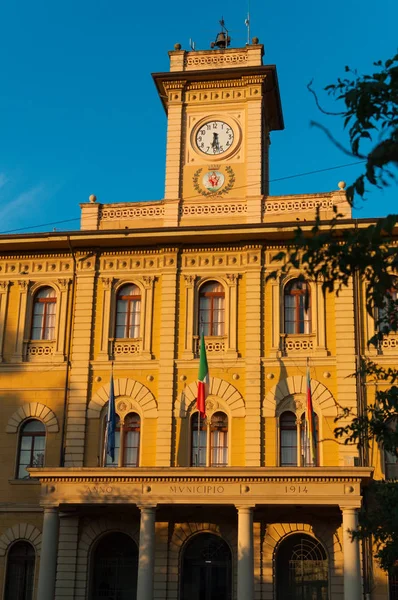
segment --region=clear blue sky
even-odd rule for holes
[[[138,2],[123,0],[57,0],[3,0],[0,4],[0,232],[33,226],[38,230],[51,230],[54,226],[36,227],[40,224],[80,217],[79,204],[94,192],[101,203],[161,199],[164,191],[164,174],[166,117],[151,78],[151,72],[168,71],[168,51],[179,41],[186,50],[192,37],[198,49],[208,48],[219,28],[218,20],[223,15],[232,37],[232,46],[244,46],[247,34],[244,22],[248,6],[245,2],[212,0],[199,2]],[[394,0],[376,3],[372,0],[301,0],[251,1],[251,34],[258,36],[265,47],[265,63],[277,65],[286,130],[273,133],[271,151],[271,180],[353,162],[334,147],[321,132],[308,126],[311,120],[321,120],[343,142],[347,141],[339,119],[320,116],[306,87],[311,78],[329,110],[337,107],[322,93],[322,88],[344,74],[346,64],[368,73],[374,60],[389,58],[397,49],[398,3]],[[338,180],[351,181],[359,171],[357,166],[271,183],[271,194],[309,193],[337,189]],[[377,216],[397,211],[397,190],[396,186],[382,192],[372,192],[355,213],[357,217]],[[79,228],[77,220],[56,227],[61,230]]]

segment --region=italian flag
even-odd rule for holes
[[[209,386],[209,375],[205,343],[203,334],[202,333],[200,341],[199,363],[198,382],[197,408],[200,413],[201,418],[204,418],[206,413],[205,404],[206,398],[208,394]]]

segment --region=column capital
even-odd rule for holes
[[[249,513],[253,511],[255,507],[254,505],[235,505],[235,509],[236,508],[238,512],[245,513]]]
[[[145,512],[152,512],[156,511],[157,505],[158,504],[140,505],[142,504],[136,506],[138,507],[141,512],[147,511]]]
[[[345,513],[348,514],[354,514],[358,512],[359,508],[360,507],[350,506],[341,506],[340,504],[340,510]]]
[[[59,507],[57,506],[48,506],[44,507],[44,514],[51,514],[58,513],[59,511]]]

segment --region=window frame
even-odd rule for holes
[[[108,468],[119,468],[123,467],[130,468],[138,468],[141,464],[142,432],[142,416],[138,411],[133,409],[122,415],[116,412],[116,416],[118,420],[115,432],[119,434],[119,443],[117,447],[115,443],[115,450],[118,449],[117,460],[112,463],[109,454],[104,455],[105,434],[107,413],[107,404],[106,409],[102,419],[101,436],[101,442],[100,446],[101,452],[101,457],[100,464]],[[126,450],[125,445],[126,432],[130,431],[125,426],[126,419],[131,415],[136,415],[139,420],[139,442],[137,454],[137,465],[125,465],[125,454]]]
[[[384,460],[384,475],[386,480],[395,479],[398,477],[398,458],[390,452],[383,448]],[[398,429],[398,415],[392,415],[388,420],[386,424],[388,429],[392,430],[394,426]]]
[[[199,412],[195,409],[189,416],[189,466],[194,467],[209,468],[207,467],[217,468],[221,468],[230,466],[230,461],[231,417],[225,409],[220,408],[206,415],[205,419],[201,418],[200,432],[205,432],[205,436],[201,436],[199,442],[199,455],[201,449],[204,449],[205,461],[201,460],[201,464],[195,464],[194,458],[196,446],[194,443],[195,436],[197,440],[197,423]],[[216,431],[213,427],[213,417],[218,414],[223,414],[226,420],[227,425],[225,429],[227,434],[226,439],[226,450],[227,460],[226,464],[215,464],[212,459],[212,452],[214,448],[212,444],[213,436],[213,432]],[[205,437],[205,446],[200,442]]]
[[[57,294],[55,289],[49,285],[41,285],[35,292],[33,296],[32,313],[30,332],[30,340],[35,341],[54,341],[56,338],[56,333],[57,325],[56,321],[57,317]],[[40,333],[40,337],[33,337],[33,330],[39,328],[34,326],[35,318],[36,316],[41,317]],[[43,290],[50,290],[53,292],[53,296],[43,297],[38,297]],[[36,315],[36,307],[44,304],[43,314]],[[48,313],[48,305],[53,305],[55,306],[53,315]],[[45,331],[51,329],[53,332],[53,337],[46,337]],[[54,319],[54,324],[51,328],[47,323],[52,316]]]
[[[284,410],[279,416],[279,466],[284,467],[298,467],[298,454],[300,450],[299,447],[299,442],[297,426],[297,416],[293,411],[289,410]],[[295,448],[296,459],[295,464],[282,464],[282,451],[285,447],[290,449]],[[295,431],[296,434],[295,439],[295,445],[291,445],[287,446],[282,444],[282,431]],[[289,414],[294,415],[294,426],[293,424],[289,427],[282,427],[281,422],[282,416]]]
[[[115,340],[127,340],[141,339],[142,323],[141,321],[143,313],[142,291],[139,285],[134,282],[127,283],[123,282],[117,289],[115,293],[115,308],[114,331],[114,336]],[[134,326],[134,329],[138,327],[138,336],[125,335],[120,338],[117,334],[118,327],[124,327],[124,333],[130,334],[129,333],[131,325],[130,323],[132,313],[139,314],[139,324]],[[122,326],[117,324],[118,315],[123,313],[118,310],[120,301],[127,301],[126,324]],[[137,288],[139,294],[126,295],[121,293],[123,289],[128,287],[133,286]],[[139,311],[131,311],[130,307],[134,302],[139,302]]]
[[[297,277],[294,277],[286,282],[283,288],[283,326],[284,334],[289,335],[311,335],[313,332],[312,315],[311,286],[308,281],[304,281]],[[308,290],[308,310],[301,306],[300,298],[304,298],[305,302],[306,290]],[[292,308],[294,311],[294,321],[286,318],[287,310]],[[287,297],[291,297],[294,298],[294,306],[292,307],[288,307],[286,301]],[[304,288],[291,291],[289,288],[297,284],[298,283],[306,287]],[[293,324],[294,332],[287,332],[287,323]],[[304,320],[300,319],[301,307],[304,312]],[[307,322],[308,324],[308,332],[305,331]],[[301,327],[301,323],[303,326],[303,331],[300,331]]]
[[[20,425],[18,433],[18,442],[16,460],[15,475],[15,479],[20,480],[26,480],[30,478],[29,474],[24,477],[20,477],[19,475],[21,464],[21,452],[27,450],[22,448],[22,438],[32,437],[33,444],[31,443],[30,451],[30,455],[31,461],[34,450],[34,442],[35,438],[44,437],[44,448],[42,452],[43,458],[43,465],[40,466],[45,466],[46,459],[45,452],[46,454],[47,430],[45,425],[40,419],[34,418],[29,417],[23,421]],[[44,428],[42,431],[38,432],[33,431],[25,434],[25,436],[23,431],[25,426],[31,422],[36,422],[41,424]],[[25,469],[33,466],[31,462],[26,465]]]
[[[288,468],[305,467],[312,468],[321,466],[320,424],[320,418],[317,412],[314,411],[316,432],[317,440],[315,465],[303,465],[304,461],[303,456],[304,456],[303,439],[303,422],[305,422],[305,411],[300,411],[299,416],[292,409],[287,407],[278,415],[278,428],[277,426],[278,434],[278,466]],[[281,426],[281,417],[287,413],[292,413],[295,417],[296,441],[296,448],[297,452],[296,463],[295,465],[282,465],[281,455],[282,451],[281,434],[283,430]],[[292,426],[289,430],[293,430]]]
[[[227,316],[226,303],[226,295],[223,283],[215,279],[210,279],[201,283],[198,288],[198,332],[199,336],[204,329],[206,324],[209,332],[204,334],[205,337],[225,337],[226,333]],[[212,284],[222,288],[222,291],[203,292],[202,289],[209,285]],[[210,317],[210,321],[202,325],[201,316],[203,312],[209,313]],[[217,297],[223,300],[222,306],[221,310],[214,307],[214,301]],[[201,308],[202,298],[208,298],[210,301],[210,308]],[[222,312],[223,316],[223,320],[218,322],[214,320],[214,312]],[[214,333],[214,326],[221,326],[221,334]]]

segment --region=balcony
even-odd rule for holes
[[[315,342],[316,338],[314,333],[309,334],[281,334],[281,351],[284,356],[291,355],[304,355],[309,353],[313,351],[315,347]]]
[[[225,353],[227,344],[227,336],[205,336],[205,342],[206,354],[212,356],[217,356]],[[200,341],[200,337],[196,335],[194,339],[195,343],[195,356],[199,358]]]
[[[25,342],[26,346],[25,350],[26,360],[29,361],[44,361],[49,359],[54,356],[56,340],[31,340]]]
[[[142,339],[138,338],[133,339],[119,339],[114,341],[113,348],[113,352],[114,360],[119,361],[128,360],[132,358],[137,357],[141,355],[142,347]]]

